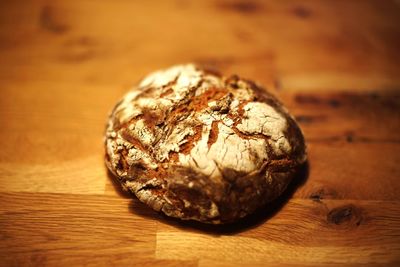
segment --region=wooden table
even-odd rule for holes
[[[4,0],[0,7],[0,266],[227,266],[302,265],[328,266],[394,265],[400,263],[400,1],[317,0],[311,1],[182,1],[74,0],[68,1]],[[183,62],[195,62],[219,68],[225,74],[235,73],[262,83],[283,101],[297,118],[306,136],[309,156],[309,168],[290,187],[283,197],[247,220],[236,225],[219,227],[204,226],[194,223],[184,223],[159,215],[121,191],[103,165],[103,133],[107,114],[119,98],[134,84],[150,71]]]

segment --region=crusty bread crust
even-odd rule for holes
[[[235,76],[223,77],[190,64],[177,66],[150,74],[117,104],[110,115],[106,131],[106,165],[126,189],[134,193],[140,200],[156,210],[173,217],[196,220],[213,224],[232,222],[251,213],[257,208],[274,199],[283,192],[301,164],[306,160],[304,138],[297,124],[278,100],[254,83]]]

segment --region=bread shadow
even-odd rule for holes
[[[133,199],[129,206],[129,210],[136,215],[152,220],[157,219],[161,223],[177,228],[181,230],[199,232],[217,236],[222,235],[232,235],[252,229],[264,223],[277,214],[291,198],[297,189],[299,187],[305,183],[308,178],[309,172],[309,166],[308,161],[302,165],[295,177],[281,196],[275,200],[258,209],[256,212],[240,220],[233,223],[218,225],[206,224],[195,221],[184,221],[176,218],[172,218],[160,213],[155,212],[137,199]]]

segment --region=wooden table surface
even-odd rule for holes
[[[400,1],[337,0],[233,1],[168,1],[88,0],[54,1],[2,0],[0,6],[0,266],[234,266],[295,265],[330,266],[393,265],[400,264]],[[169,219],[153,211],[121,191],[106,170],[103,161],[103,134],[107,114],[119,98],[148,72],[175,64],[194,62],[218,68],[225,74],[236,74],[261,82],[283,101],[297,118],[305,134],[309,156],[309,166],[280,199],[243,222],[231,226],[213,227]]]

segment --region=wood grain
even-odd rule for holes
[[[357,0],[340,1],[328,0],[243,1],[239,0],[168,1],[85,0],[81,1],[7,0],[0,3],[0,237],[0,266],[136,266],[396,266],[400,264],[400,56],[400,6],[399,1]],[[305,134],[310,162],[281,198],[237,224],[217,227],[190,222],[181,222],[156,213],[120,189],[106,169],[103,160],[103,132],[108,113],[121,96],[142,77],[153,70],[184,62],[194,62],[218,69],[227,74],[236,73],[259,82],[281,99],[297,119]]]

